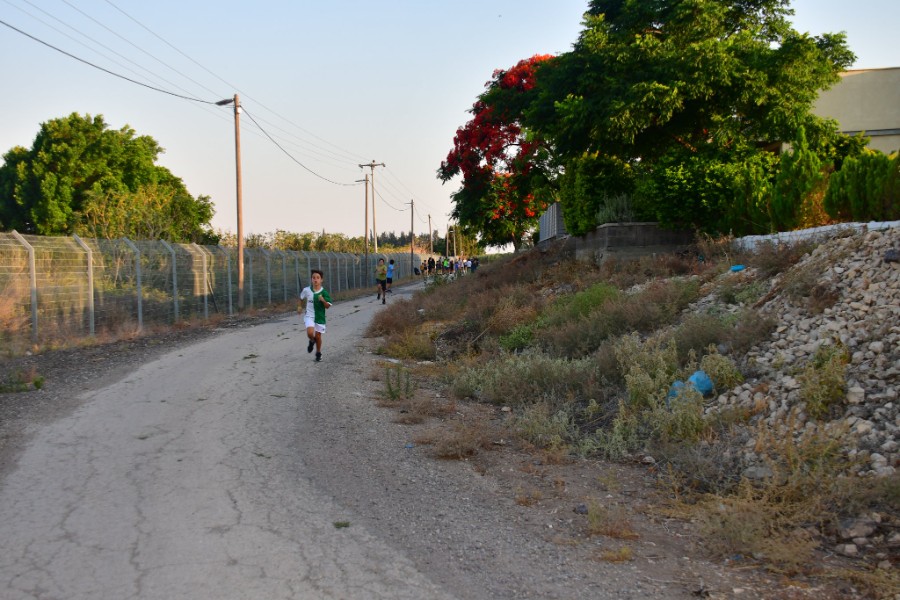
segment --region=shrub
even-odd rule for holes
[[[515,327],[508,333],[500,337],[500,346],[505,350],[509,352],[513,352],[525,349],[530,345],[533,339],[533,325],[529,323],[521,324]]]
[[[714,346],[710,346],[707,350],[709,352],[700,359],[700,369],[704,371],[712,380],[716,390],[719,391],[730,389],[744,381],[744,379],[733,360],[725,356],[720,355]]]
[[[515,417],[514,426],[517,433],[524,439],[541,448],[567,450],[570,442],[577,436],[577,429],[573,418],[565,408],[557,409],[547,402],[540,402],[524,406],[519,414]]]
[[[729,329],[728,325],[719,318],[710,314],[693,314],[686,317],[683,321],[672,333],[672,341],[677,349],[679,365],[685,365],[691,352],[698,353],[706,349],[712,344],[717,344],[727,338]]]
[[[748,265],[757,269],[762,277],[768,278],[783,272],[787,270],[798,262],[815,248],[816,243],[810,239],[789,244],[784,243],[764,242],[757,246],[756,251],[749,256],[747,261]]]
[[[380,350],[384,355],[400,359],[427,360],[433,360],[435,357],[435,349],[433,341],[428,334],[407,329],[399,333],[390,335],[386,338],[384,346]]]
[[[392,401],[404,401],[409,399],[415,394],[416,384],[412,379],[409,371],[399,365],[394,368],[388,368],[385,372],[385,392],[388,399]]]
[[[721,342],[737,355],[743,355],[754,346],[767,339],[775,328],[777,323],[774,317],[762,314],[755,310],[748,309],[738,314],[733,325],[726,332],[726,336]]]
[[[846,366],[849,361],[849,353],[843,345],[839,342],[834,345],[821,346],[799,376],[800,388],[800,397],[806,404],[807,413],[812,417],[818,419],[826,418],[831,414],[833,409],[842,403],[846,396],[846,383],[845,376]]]
[[[825,209],[831,217],[845,221],[871,221],[894,220],[900,218],[900,154],[895,153],[889,157],[877,151],[867,151],[858,156],[846,158],[840,170],[831,175],[824,200]]]

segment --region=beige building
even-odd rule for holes
[[[850,70],[841,74],[842,80],[832,88],[821,93],[811,112],[817,115],[835,119],[839,122],[841,132],[850,135],[862,132],[870,138],[869,147],[888,154],[900,150],[900,66],[891,68]]]

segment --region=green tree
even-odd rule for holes
[[[771,219],[774,231],[790,230],[796,228],[800,220],[801,209],[808,196],[823,178],[821,159],[809,148],[804,128],[801,127],[791,149],[781,154],[781,165],[774,185],[771,204]]]
[[[819,92],[839,81],[839,73],[855,60],[842,33],[814,37],[794,31],[787,19],[792,13],[787,0],[660,0],[641,2],[634,0],[592,0],[584,19],[584,28],[572,50],[539,69],[532,103],[523,110],[522,124],[552,144],[557,162],[577,174],[582,156],[605,157],[606,180],[615,181],[629,164],[646,176],[677,182],[682,192],[676,196],[669,192],[669,201],[697,203],[691,195],[704,195],[698,211],[679,210],[670,224],[695,224],[707,229],[725,223],[731,184],[714,178],[734,175],[756,153],[765,151],[765,143],[794,139],[798,128],[824,130],[823,121],[808,113]],[[597,188],[591,193],[570,196],[564,210],[588,214],[608,192]],[[571,203],[590,204],[586,208]]]
[[[841,169],[831,176],[825,196],[824,207],[830,216],[843,220],[894,220],[900,218],[900,153],[894,153],[889,157],[880,152],[868,150],[858,156],[849,158],[844,161]]]
[[[216,238],[208,225],[215,211],[208,196],[191,197],[181,180],[164,167],[154,164],[163,150],[151,136],[139,136],[128,126],[115,130],[110,129],[100,114],[94,117],[73,113],[67,117],[51,120],[42,124],[31,148],[15,147],[4,155],[4,163],[0,168],[0,227],[44,235],[80,233],[87,235],[143,237],[147,235],[162,237],[171,241],[208,241]]]

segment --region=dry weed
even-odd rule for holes
[[[589,535],[599,535],[619,539],[638,539],[638,535],[632,528],[626,508],[618,504],[604,505],[594,499],[587,501],[587,509],[588,531]]]
[[[484,450],[491,448],[491,434],[487,426],[479,422],[470,423],[459,421],[453,421],[447,426],[432,429],[422,433],[414,440],[420,444],[432,446],[434,456],[440,458],[457,460],[473,456]]]
[[[605,562],[617,563],[628,562],[632,561],[634,558],[632,549],[628,546],[623,546],[614,550],[602,550],[599,555],[598,560]]]

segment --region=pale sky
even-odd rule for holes
[[[469,119],[468,110],[496,68],[507,68],[532,55],[568,52],[578,35],[587,0],[384,0],[380,2],[349,0],[235,2],[231,0],[0,0],[0,20],[72,55],[123,76],[172,93],[212,102],[239,94],[245,111],[241,116],[243,227],[245,233],[329,231],[358,237],[364,230],[364,188],[356,182],[372,171],[358,166],[373,161],[387,165],[375,167],[375,223],[378,233],[410,231],[410,200],[415,202],[414,231],[425,233],[430,215],[432,227],[444,233],[458,179],[443,186],[434,174],[451,147],[455,130]],[[166,151],[158,160],[184,181],[192,195],[210,195],[216,207],[214,228],[236,231],[234,119],[232,109],[174,97],[122,79],[82,63],[0,24],[0,52],[3,80],[0,96],[0,154],[17,145],[31,147],[41,122],[75,113],[101,114],[112,128],[130,127],[157,140]],[[813,34],[845,31],[858,60],[853,68],[900,67],[900,46],[895,39],[900,22],[900,3],[895,0],[796,0],[795,29]]]

